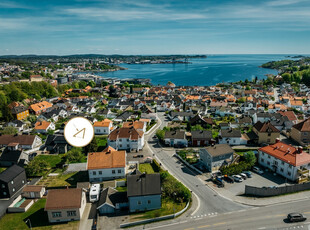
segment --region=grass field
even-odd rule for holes
[[[30,221],[33,230],[77,230],[79,225],[79,221],[75,221],[66,223],[58,224],[49,224],[47,214],[44,210],[45,202],[46,204],[46,199],[41,199],[34,204],[27,212],[23,213],[14,213],[6,214],[0,221],[0,230],[21,230],[30,229],[29,226]],[[27,224],[24,222],[27,221]]]
[[[38,184],[39,185],[44,185],[48,187],[53,187],[70,186],[74,186],[78,183],[76,182],[85,182],[89,181],[88,176],[88,172],[86,171],[82,171],[80,172],[76,172],[67,174],[63,174],[61,173],[57,176],[47,176],[41,180]]]
[[[154,170],[152,166],[150,165],[152,164],[146,163],[144,164],[139,164],[139,170],[141,173],[146,172],[147,174],[151,174],[154,173]]]
[[[51,154],[49,155],[40,155],[36,156],[36,159],[44,160],[45,161],[49,164],[51,168],[55,168],[57,165],[61,163],[64,156],[64,154],[55,155],[51,155]]]

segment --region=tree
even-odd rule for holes
[[[109,97],[117,97],[117,96],[116,90],[113,85],[110,85],[109,90]]]
[[[248,152],[244,154],[244,156],[245,162],[249,163],[252,167],[256,162],[256,157],[254,153],[252,152]]]
[[[291,81],[291,75],[289,73],[286,73],[282,74],[283,81],[287,83],[290,83]]]
[[[97,142],[97,138],[95,136],[92,141],[86,146],[84,148],[84,152],[87,153],[92,152],[96,152],[98,148]]]
[[[93,89],[96,85],[97,84],[93,81],[89,81],[91,82],[88,82],[88,85],[92,87]]]
[[[156,135],[158,138],[158,139],[163,140],[165,135],[165,131],[163,130],[157,130]]]
[[[11,126],[7,126],[9,127],[5,127],[2,132],[2,134],[13,135],[15,135],[17,133],[17,129]]]
[[[36,157],[34,160],[30,161],[28,165],[26,166],[25,167],[26,172],[27,176],[43,176],[49,166],[49,164],[45,161],[40,159],[36,159]]]
[[[67,152],[65,156],[66,162],[67,163],[78,163],[82,162],[84,158],[84,154],[82,152],[80,148],[72,148],[71,150]]]

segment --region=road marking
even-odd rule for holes
[[[223,222],[219,223],[213,224],[213,226],[223,225],[227,223],[226,222]]]
[[[209,225],[206,225],[202,226],[197,227],[200,229],[201,228],[206,228],[211,226]]]
[[[187,220],[183,221],[182,221],[174,223],[163,225],[149,228],[146,229],[154,229],[161,228],[174,225],[180,224],[188,222]]]
[[[186,230],[194,230],[194,228],[186,228],[188,229],[183,229]]]
[[[266,227],[259,227],[261,228],[257,228],[260,230],[266,229]]]
[[[277,214],[279,215],[275,215],[276,217],[287,216],[284,214]]]

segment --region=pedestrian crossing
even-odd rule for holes
[[[211,212],[213,213],[209,213],[201,215],[191,215],[190,218],[192,219],[196,219],[206,217],[218,216],[216,215],[219,213],[215,212]]]

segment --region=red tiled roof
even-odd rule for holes
[[[285,162],[294,166],[299,166],[304,165],[310,163],[310,154],[307,153],[303,151],[299,154],[298,149],[290,145],[288,145],[282,142],[278,142],[278,143],[260,148],[259,150],[272,156]]]
[[[310,130],[310,118],[307,119],[293,126],[293,128],[294,128],[300,131],[305,132],[309,132]]]

